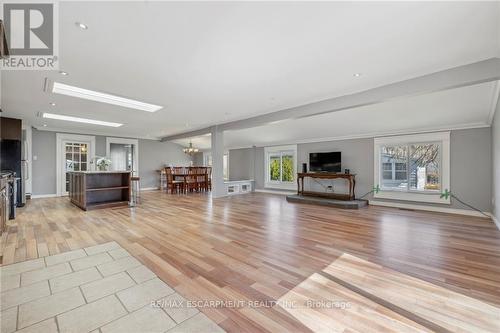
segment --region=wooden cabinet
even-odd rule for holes
[[[130,198],[130,171],[103,172],[83,171],[81,172],[70,172],[69,181],[69,196],[72,203],[84,210],[121,206],[128,205]]]
[[[11,118],[1,117],[0,121],[1,125],[1,139],[10,140],[22,140],[22,123],[21,119],[17,119]]]

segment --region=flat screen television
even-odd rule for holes
[[[309,153],[309,170],[313,172],[341,172],[341,152],[323,152],[319,153]]]

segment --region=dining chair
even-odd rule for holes
[[[207,167],[206,170],[207,174],[206,179],[207,177],[207,187],[210,192],[212,189],[212,167]]]
[[[166,189],[168,193],[169,188],[170,189],[172,195],[173,194],[175,190],[176,193],[183,192],[184,192],[184,181],[182,180],[175,180],[174,177],[173,170],[170,168],[165,168],[166,181],[167,185]]]
[[[207,191],[208,187],[206,173],[206,167],[198,167],[197,170],[197,183],[199,191]]]
[[[185,182],[186,190],[190,192],[194,191],[192,190],[197,190],[198,186],[196,172],[196,168],[192,167],[188,167],[187,170],[187,172],[188,176],[184,178],[186,179]]]

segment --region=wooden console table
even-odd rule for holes
[[[355,200],[355,174],[349,174],[335,173],[323,172],[313,173],[297,173],[297,194],[300,195],[323,197],[331,198],[339,200]],[[349,184],[349,194],[326,193],[309,191],[304,191],[304,178],[308,178],[307,177],[311,178],[320,179],[346,179]]]

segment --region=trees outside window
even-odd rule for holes
[[[266,147],[265,151],[266,161],[265,159],[266,177],[266,187],[273,187],[289,189],[296,189],[296,146],[283,146],[281,147]]]

